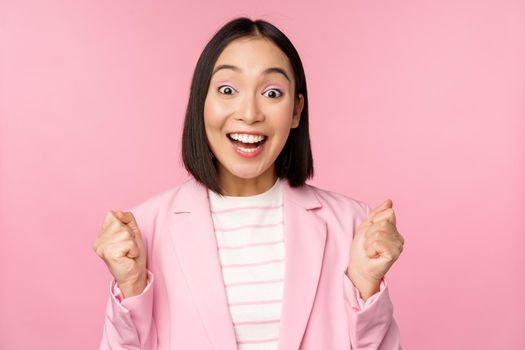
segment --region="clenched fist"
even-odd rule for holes
[[[404,240],[403,236],[397,231],[395,214],[392,208],[393,204],[391,200],[387,200],[368,214],[368,217],[359,225],[354,236],[350,251],[349,263],[347,273],[348,276],[359,290],[362,298],[365,300],[380,290],[380,282],[392,265],[398,258],[403,250]]]
[[[124,298],[141,294],[147,284],[147,257],[140,231],[133,215],[131,212],[112,211],[108,211],[104,218],[100,234],[93,243],[93,248],[97,255],[103,259],[122,292]]]

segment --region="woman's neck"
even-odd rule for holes
[[[230,173],[226,175],[222,175],[219,172],[219,181],[224,196],[251,196],[260,194],[266,192],[274,185],[277,180],[277,176],[272,166],[266,172],[255,178],[246,179],[237,177]]]

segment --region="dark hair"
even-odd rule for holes
[[[278,178],[286,178],[292,187],[297,187],[303,185],[307,179],[313,177],[313,161],[310,143],[308,123],[308,104],[307,87],[303,67],[298,52],[286,35],[273,25],[263,20],[252,20],[246,17],[239,17],[230,21],[220,28],[207,44],[199,57],[193,76],[185,118],[182,141],[182,156],[185,168],[193,175],[195,179],[216,193],[223,194],[219,184],[216,157],[209,157],[212,153],[209,148],[204,125],[204,106],[214,65],[220,54],[227,45],[234,40],[241,37],[253,37],[260,36],[269,39],[286,54],[293,70],[295,81],[295,99],[301,93],[304,97],[304,104],[298,127],[291,129],[287,140],[283,149],[275,161],[276,174]]]

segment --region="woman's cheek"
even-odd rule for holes
[[[211,124],[216,125],[220,125],[222,120],[228,115],[228,107],[223,103],[217,102],[219,101],[210,100],[206,101],[204,111],[205,119]]]
[[[287,108],[282,108],[278,111],[275,112],[277,126],[279,130],[283,130],[287,133],[288,133],[292,123],[293,113],[293,109],[289,107],[285,107]]]

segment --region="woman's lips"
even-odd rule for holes
[[[227,136],[231,143],[236,153],[245,158],[251,158],[255,157],[261,153],[264,149],[264,145],[267,139],[266,137],[261,141],[257,143],[246,143],[236,140],[234,140],[228,136]]]

